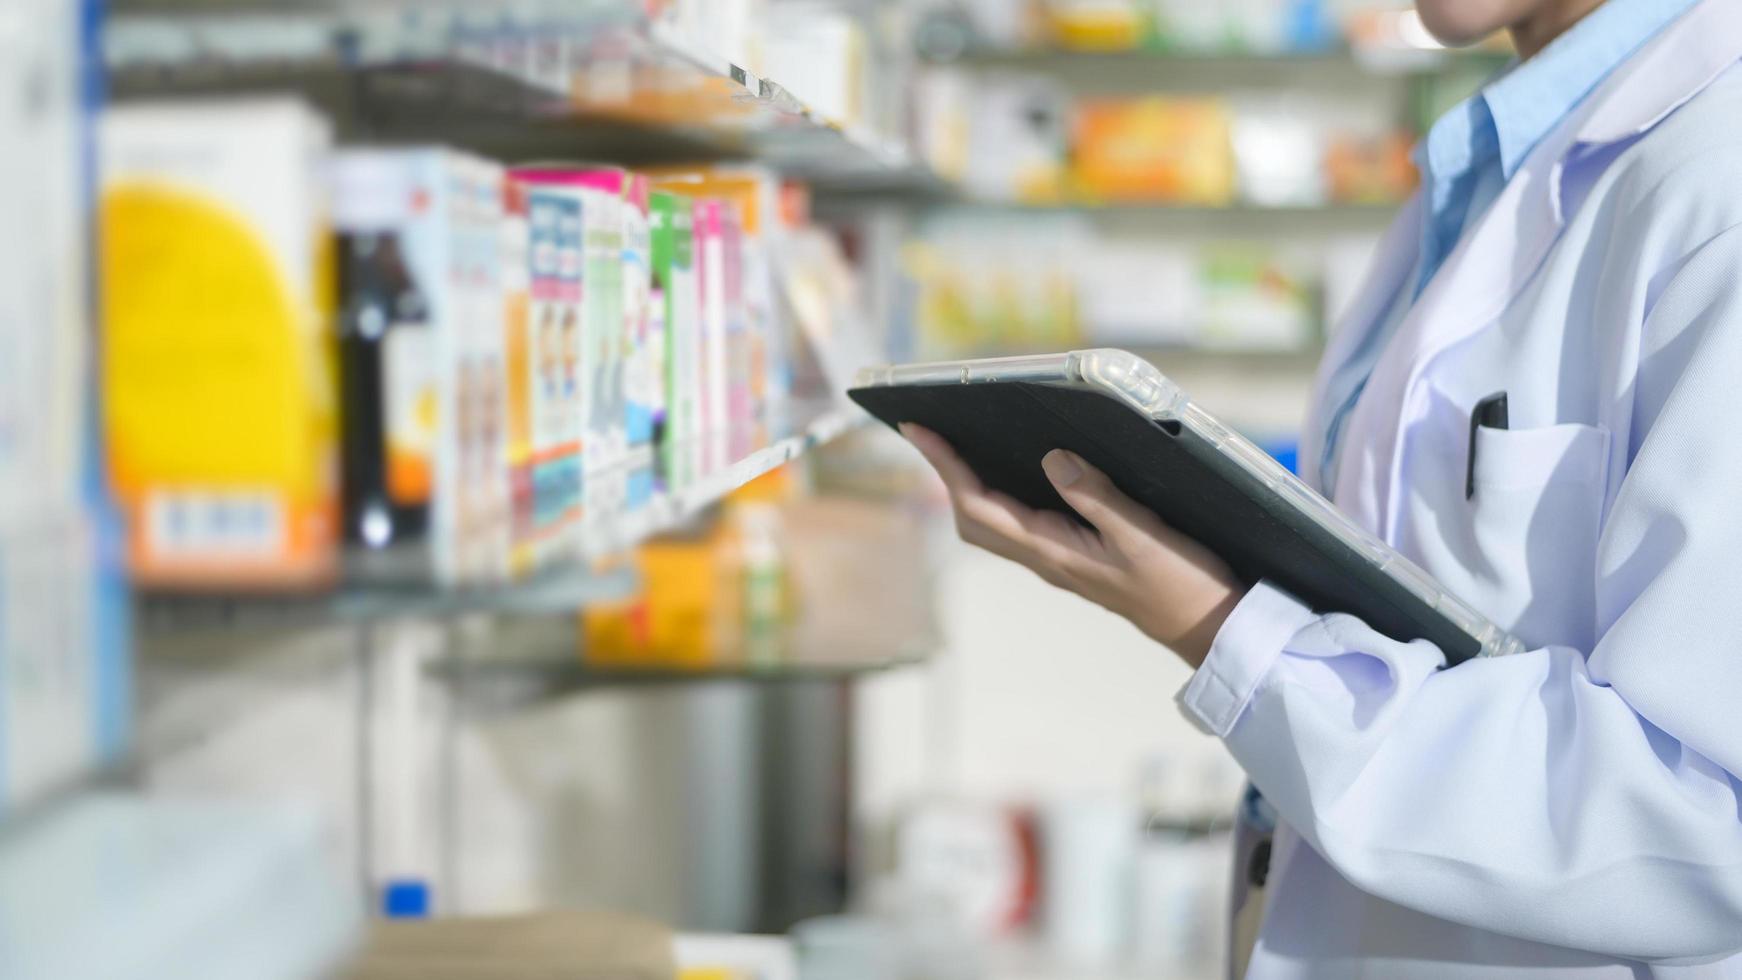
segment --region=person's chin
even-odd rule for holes
[[[1424,27],[1441,43],[1449,47],[1462,47],[1478,42],[1506,25],[1488,22],[1494,18],[1482,17],[1470,8],[1480,4],[1419,2],[1417,8]]]

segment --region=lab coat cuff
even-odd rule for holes
[[[1292,638],[1317,618],[1311,609],[1287,592],[1267,582],[1260,582],[1238,603],[1218,633],[1205,660],[1175,699],[1189,721],[1210,735],[1225,737],[1232,729],[1263,679]]]

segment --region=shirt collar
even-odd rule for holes
[[[1607,0],[1531,59],[1515,63],[1482,89],[1436,122],[1418,151],[1418,162],[1437,181],[1475,170],[1497,156],[1503,177],[1510,179],[1531,152],[1606,76],[1670,22],[1694,5],[1697,0]]]
[[[1694,0],[1607,0],[1533,58],[1522,62],[1487,86],[1481,94],[1493,118],[1502,171],[1509,180],[1533,148],[1611,72],[1653,36],[1693,5]]]

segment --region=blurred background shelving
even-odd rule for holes
[[[847,119],[839,101],[821,106],[712,47],[714,40],[630,4],[552,2],[490,5],[400,2],[245,7],[122,5],[104,40],[113,91],[121,99],[261,91],[298,91],[329,112],[342,138],[396,141],[434,140],[510,159],[595,159],[634,164],[728,158],[761,160],[785,174],[823,184],[874,182],[896,189],[932,187],[937,179],[914,160],[903,142]]]
[[[1289,462],[1316,359],[1388,220],[1416,184],[1409,149],[1432,118],[1509,62],[1504,48],[1444,51],[1392,0],[112,0],[27,0],[0,40],[0,315],[0,456],[0,938],[6,977],[371,976],[422,955],[501,976],[509,963],[611,962],[624,977],[927,980],[1209,976],[1219,955],[1228,822],[1239,773],[1166,706],[1183,673],[1125,624],[954,542],[946,501],[900,439],[867,425],[841,392],[865,364],[1114,345],[1139,351]]]

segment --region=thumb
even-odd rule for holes
[[[1055,489],[1072,508],[1106,537],[1117,540],[1135,535],[1154,536],[1161,528],[1160,518],[1120,491],[1106,475],[1076,454],[1057,448],[1042,459],[1042,468]]]

